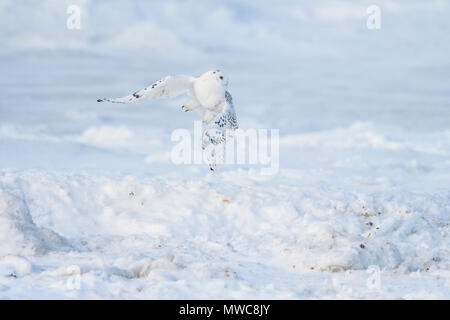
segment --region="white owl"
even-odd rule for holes
[[[111,98],[97,99],[98,102],[108,101],[114,103],[132,103],[145,97],[151,94],[153,98],[172,98],[188,92],[190,98],[181,108],[187,112],[198,108],[201,112],[203,121],[206,125],[203,136],[203,146],[204,150],[210,143],[216,146],[223,144],[227,137],[226,130],[228,133],[238,128],[238,125],[231,95],[227,90],[228,80],[220,70],[210,70],[198,77],[184,76],[168,76],[141,90],[135,92],[125,97],[112,99]],[[210,167],[213,171],[218,162],[217,159],[218,153],[214,152],[210,161]]]

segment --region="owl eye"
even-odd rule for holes
[[[223,76],[220,76],[220,79],[223,80]]]

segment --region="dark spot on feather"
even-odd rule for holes
[[[97,102],[103,102],[103,99],[97,99]]]

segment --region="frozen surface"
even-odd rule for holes
[[[280,1],[275,8],[270,1],[163,1],[5,1],[0,4],[0,298],[195,298],[407,298],[450,298],[450,69],[449,59],[450,5],[447,1],[378,1],[382,17],[381,30],[368,30],[366,24],[368,1]],[[280,128],[280,170],[275,176],[260,176],[260,168],[247,165],[228,166],[212,174],[202,165],[176,166],[171,161],[171,133],[178,128],[192,129],[199,114],[181,112],[182,100],[146,100],[127,106],[95,103],[98,97],[121,96],[143,87],[168,74],[200,74],[213,67],[226,71],[241,128]],[[81,30],[66,29],[67,5],[78,4],[82,10]]]

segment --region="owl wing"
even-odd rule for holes
[[[223,105],[222,112],[216,115],[214,119],[208,123],[204,130],[204,135],[208,138],[210,143],[216,144],[220,143],[226,139],[226,133],[232,134],[234,130],[238,129],[238,124],[236,115],[232,101],[232,96],[227,90],[225,93],[225,99],[222,103]]]
[[[196,78],[187,76],[166,76],[166,77],[141,90],[135,92],[129,95],[119,98],[108,98],[98,99],[97,102],[101,102],[105,101],[115,103],[124,103],[126,104],[135,102],[151,94],[153,98],[172,98],[182,94],[188,92],[193,89],[193,84]]]
[[[223,109],[222,113],[218,114],[215,118],[212,125],[217,127],[219,128],[233,130],[238,129],[238,124],[236,115],[234,107],[232,102],[232,98],[231,94],[227,91],[225,93],[225,105]]]
[[[207,152],[207,157],[211,171],[214,171],[219,164],[223,164],[225,161],[226,143],[227,139],[233,139],[234,130],[238,129],[238,124],[236,115],[232,101],[232,95],[226,90],[225,97],[223,111],[216,116],[206,127],[203,132],[203,138],[202,145],[204,150],[208,149]]]

